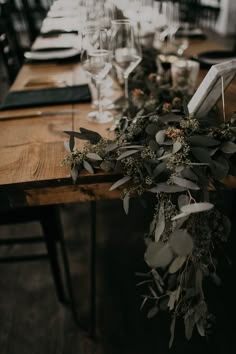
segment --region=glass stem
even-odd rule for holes
[[[98,105],[99,113],[99,117],[101,117],[103,112],[102,102],[101,87],[101,83],[99,82],[97,82],[97,91]]]
[[[125,96],[126,105],[128,108],[129,102],[129,98],[128,83],[128,76],[124,76],[124,80]]]

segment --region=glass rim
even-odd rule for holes
[[[116,19],[114,20],[115,19],[111,20],[111,23],[118,24],[132,24],[132,21],[129,19]]]

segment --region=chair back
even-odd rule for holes
[[[14,46],[14,42],[9,35],[4,24],[0,20],[0,52],[7,76],[7,80],[10,85],[14,80],[20,68],[21,64],[20,59],[17,52],[17,48]]]
[[[49,2],[47,2],[40,0],[21,0],[21,5],[22,3],[21,9],[25,18],[27,27],[28,27],[28,33],[31,43],[32,44],[35,39],[38,35],[39,34],[42,21],[45,17],[49,7]]]

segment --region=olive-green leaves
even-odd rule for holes
[[[186,99],[178,93],[169,90],[166,84],[157,83],[156,74],[152,74],[147,78],[147,67],[150,68],[150,54],[145,59],[146,64],[144,81],[134,72],[138,86],[130,99],[129,110],[120,115],[113,127],[114,140],[104,139],[96,132],[81,128],[79,132],[67,131],[70,139],[64,146],[70,155],[65,157],[64,165],[70,165],[72,178],[75,183],[80,171],[84,169],[91,174],[100,170],[121,176],[109,187],[111,191],[120,188],[124,211],[128,214],[130,206],[130,198],[134,196],[139,197],[147,191],[152,192],[151,200],[158,199],[153,209],[152,222],[145,236],[146,251],[144,257],[149,269],[146,277],[141,286],[145,286],[141,308],[146,309],[148,319],[160,314],[159,311],[169,311],[172,317],[170,329],[171,334],[169,344],[171,348],[174,338],[176,319],[183,317],[186,337],[190,339],[194,329],[202,336],[206,334],[208,310],[204,295],[204,284],[208,279],[218,285],[222,282],[215,267],[219,264],[215,250],[219,244],[226,241],[231,229],[230,221],[217,209],[218,200],[213,198],[217,192],[218,187],[222,188],[222,181],[226,176],[235,174],[236,134],[236,117],[225,124],[219,124],[209,117],[199,120],[189,114]],[[76,149],[75,138],[87,141],[81,150]],[[156,61],[154,60],[153,72],[156,72]],[[214,186],[215,192],[210,191],[210,186]]]
[[[130,150],[123,152],[117,159],[117,160],[121,160],[134,154],[138,152],[140,150]]]
[[[224,153],[228,154],[232,154],[236,152],[236,144],[232,142],[226,142],[222,144],[220,148]]]
[[[186,256],[177,256],[170,265],[168,270],[170,274],[171,273],[175,273],[182,268],[182,267],[186,260]]]
[[[80,132],[68,131],[63,131],[71,137],[73,138],[77,138],[83,140],[87,140],[94,144],[98,143],[102,137],[101,136],[99,133],[83,128],[80,128]]]
[[[174,176],[173,175],[172,180],[176,185],[177,185],[181,187],[183,187],[187,189],[198,190],[200,189],[199,186],[198,186],[194,183],[186,179]]]
[[[156,221],[155,236],[155,242],[157,242],[159,241],[162,234],[165,228],[165,214],[164,207],[162,204],[159,209],[158,218],[157,223]]]
[[[195,135],[189,136],[187,140],[191,146],[206,147],[210,147],[219,145],[221,143],[218,140],[214,139],[209,136]]]
[[[205,202],[201,203],[194,203],[182,206],[181,209],[182,212],[185,213],[196,213],[200,212],[207,211],[213,208],[215,206],[211,203]]]
[[[101,161],[102,161],[102,158],[96,153],[88,153],[86,154],[87,158],[94,160]]]
[[[89,162],[85,160],[83,162],[83,166],[89,173],[93,174],[94,172],[93,168]]]
[[[173,253],[169,245],[161,242],[150,242],[148,246],[144,256],[145,260],[150,267],[153,268],[162,267],[166,267],[171,261],[173,257]]]
[[[174,253],[178,255],[179,256],[186,256],[192,253],[193,247],[194,246],[192,237],[189,234],[186,230],[179,229],[181,230],[175,230],[171,235],[169,239],[169,243]]]
[[[117,181],[110,187],[110,191],[111,191],[119,187],[132,179],[131,178],[130,176],[126,176],[122,178]]]

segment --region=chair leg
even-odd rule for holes
[[[60,265],[58,257],[57,246],[57,241],[58,235],[61,231],[60,230],[60,224],[58,224],[58,217],[55,218],[55,214],[54,207],[42,207],[41,214],[41,224],[44,232],[45,240],[49,257],[49,261],[57,294],[58,299],[61,303],[66,304],[68,303],[68,299],[67,299],[65,290],[63,285],[62,274]]]
[[[90,231],[90,334],[92,338],[96,338],[96,201],[92,201],[90,207],[91,230]]]

